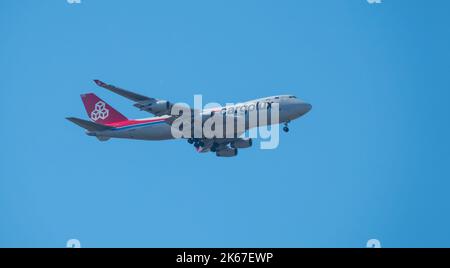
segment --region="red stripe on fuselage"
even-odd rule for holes
[[[115,128],[121,127],[137,125],[147,123],[155,122],[159,122],[164,121],[164,119],[158,118],[155,119],[151,118],[153,119],[148,119],[130,120],[122,121],[108,124],[106,125],[113,127],[117,127]]]

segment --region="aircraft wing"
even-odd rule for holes
[[[117,87],[113,85],[107,84],[99,80],[94,80],[95,83],[99,86],[109,90],[117,94],[136,102],[145,101],[154,101],[154,102],[158,101],[158,100],[154,98],[150,98],[133,92]]]
[[[196,148],[196,150],[201,153],[210,152],[212,147],[215,145],[218,148],[222,148],[227,147],[229,143],[237,139],[235,138],[228,138],[212,139],[208,139],[204,138],[199,140],[202,142],[202,146]]]
[[[197,139],[194,145],[197,151],[201,153],[212,152],[216,153],[217,156],[228,157],[237,156],[237,149],[240,148],[240,149],[247,148],[252,146],[252,139],[243,137],[242,136],[246,130],[241,130],[234,133],[234,137],[226,138],[205,138]],[[225,135],[225,131],[223,134]]]
[[[247,148],[252,146],[252,139],[246,138],[220,138],[218,139],[202,139],[198,142],[200,142],[200,146],[196,147],[196,150],[201,153],[211,152],[215,152],[217,156],[224,157],[232,157],[237,155],[238,148]]]
[[[129,99],[135,102],[134,106],[140,109],[148,112],[156,116],[169,115],[173,106],[173,104],[168,101],[145,96],[134,92],[123,89],[110,84],[108,84],[99,80],[93,80],[97,85],[117,94]]]

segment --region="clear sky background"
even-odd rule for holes
[[[69,4],[64,0],[1,0],[0,5],[0,232],[0,247],[63,247],[69,238],[79,239],[83,247],[364,247],[369,238],[379,239],[383,247],[450,247],[450,104],[450,2],[445,0],[383,0],[382,4],[368,4],[366,0],[242,1],[212,1],[82,0],[81,4]],[[245,149],[235,158],[218,158],[213,154],[199,154],[184,141],[152,142],[114,139],[104,143],[85,135],[83,130],[64,119],[66,115],[87,118],[79,94],[93,91],[130,118],[149,116],[132,107],[131,102],[96,86],[91,79],[98,79],[157,98],[193,103],[193,94],[203,94],[205,102],[236,102],[277,94],[293,94],[313,104],[312,112],[292,123],[290,133],[281,133],[280,146],[275,150]]]

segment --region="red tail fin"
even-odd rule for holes
[[[128,120],[126,117],[105,102],[99,98],[99,97],[92,93],[91,93],[81,95],[81,97],[88,115],[91,120],[97,123],[106,124],[118,122]]]

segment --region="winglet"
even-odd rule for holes
[[[108,85],[100,80],[96,79],[94,79],[94,81],[98,86],[103,87],[107,86]]]

